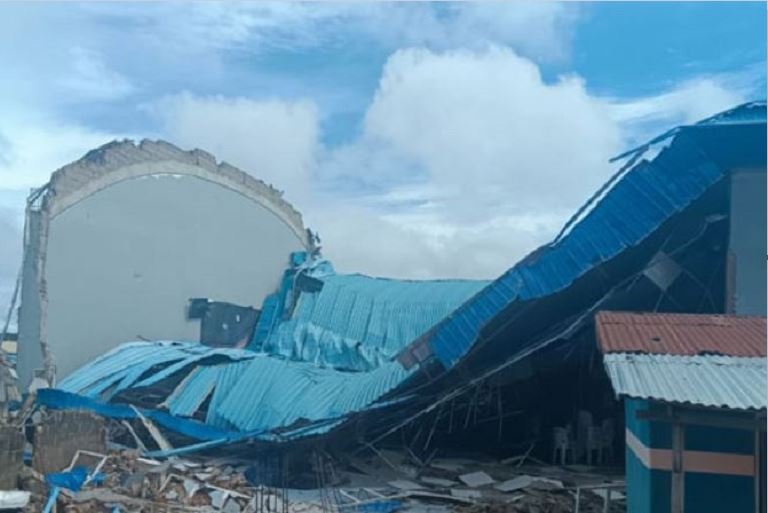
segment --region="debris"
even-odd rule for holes
[[[535,479],[528,475],[522,475],[506,481],[496,484],[493,488],[502,492],[512,492],[530,486]]]
[[[234,499],[229,499],[221,510],[225,513],[240,513],[242,510],[238,502]],[[280,508],[274,507],[275,511],[279,511]]]
[[[423,491],[409,491],[403,496],[407,498],[414,498],[423,499],[429,501],[443,501],[462,504],[475,504],[474,500],[464,497],[451,494],[452,495],[446,495]]]
[[[56,486],[52,486],[51,490],[46,503],[43,509],[43,513],[50,513],[55,506],[57,498],[60,492],[60,488]]]
[[[591,491],[603,499],[608,499],[608,494],[609,488],[593,488]],[[621,500],[625,499],[625,495],[617,490],[610,490],[610,500]]]
[[[564,487],[563,482],[555,479],[546,478],[542,477],[538,477],[533,480],[530,486],[537,489],[542,490],[550,490]]]
[[[458,484],[457,482],[452,480],[435,477],[428,476],[424,476],[419,479],[423,482],[430,485],[447,488],[454,486]]]
[[[479,487],[492,484],[496,482],[491,476],[486,473],[481,471],[469,473],[458,476],[459,480],[460,480],[468,486],[473,487]]]
[[[405,480],[397,480],[393,481],[389,481],[387,484],[395,488],[402,490],[414,490],[423,489],[424,487],[416,482]]]
[[[214,508],[219,509],[223,506],[228,497],[227,493],[221,490],[214,490],[208,495],[211,499],[211,504]]]
[[[28,491],[12,490],[14,491],[0,491],[0,510],[19,509],[24,508],[29,503],[30,497],[30,492]]]
[[[187,497],[192,497],[195,493],[201,486],[195,481],[191,479],[184,479],[183,484]]]
[[[131,408],[136,414],[159,447],[163,451],[173,450],[173,447],[152,422],[143,415],[135,406],[131,405]]]
[[[444,470],[450,472],[460,472],[464,468],[463,464],[450,460],[436,460],[432,462],[431,461],[430,466],[437,469]]]
[[[103,456],[107,451],[106,442],[107,431],[104,419],[88,412],[73,410],[48,410],[37,412],[39,420],[35,423],[32,463],[33,468],[43,474],[58,472],[71,466],[74,458],[78,458],[78,452],[85,454],[89,451]]]
[[[466,499],[478,499],[482,498],[482,494],[479,490],[457,489],[450,489],[451,496]]]

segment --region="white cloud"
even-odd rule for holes
[[[86,152],[116,138],[115,134],[100,132],[76,125],[63,124],[52,120],[37,120],[28,124],[13,118],[0,120],[0,132],[7,141],[5,158],[0,159],[0,190],[25,190],[42,185],[48,181],[51,173],[60,167],[83,156]]]
[[[397,148],[421,164],[435,184],[448,186],[448,193],[457,202],[484,203],[490,207],[520,212],[569,207],[607,175],[606,156],[620,148],[620,133],[604,105],[590,96],[579,78],[566,77],[554,84],[544,84],[535,64],[509,50],[496,47],[482,52],[455,51],[440,54],[422,50],[407,50],[396,53],[388,62],[374,100],[366,116],[365,135]]]
[[[345,208],[355,213],[329,215],[322,206],[308,205],[306,218],[324,237],[326,253],[340,263],[338,268],[405,277],[495,277],[528,252],[553,236],[564,220],[612,171],[607,160],[621,148],[621,132],[605,103],[590,96],[578,77],[566,77],[551,85],[543,82],[536,65],[508,49],[496,47],[484,50],[435,52],[422,49],[396,51],[387,63],[374,98],[366,114],[363,133],[353,144],[336,150],[320,164],[319,177],[362,184],[358,195],[347,198]]]
[[[136,89],[127,78],[108,67],[99,53],[82,47],[77,46],[70,49],[72,64],[72,71],[58,81],[64,88],[81,99],[90,100],[110,100],[120,98],[130,94]]]
[[[243,98],[199,97],[187,93],[163,99],[153,109],[162,119],[164,135],[172,142],[184,147],[199,147],[232,164],[248,170],[257,177],[285,191],[288,200],[304,199],[309,193],[311,167],[315,159],[318,136],[318,111],[311,101],[252,100]]]
[[[352,41],[361,44],[372,40],[390,49],[412,46],[426,46],[437,49],[478,46],[492,43],[510,45],[523,54],[545,59],[559,59],[566,55],[580,8],[577,4],[529,1],[525,2],[472,2],[460,3],[398,2],[382,3],[200,2],[182,6],[171,3],[133,5],[129,4],[85,4],[78,7],[82,14],[129,21],[131,29],[126,35],[156,48],[163,53],[201,54],[214,50],[237,48],[255,54],[274,49],[306,49],[321,46],[328,48],[348,44]]]
[[[733,106],[743,101],[744,97],[740,92],[726,87],[716,79],[708,78],[700,78],[679,85],[672,90],[656,96],[636,99],[616,105],[614,112],[615,117],[622,122],[664,121],[675,120],[681,123],[692,123]]]
[[[693,123],[760,96],[756,86],[755,74],[752,69],[744,73],[703,76],[695,77],[657,95],[620,100],[605,99],[610,106],[611,116],[622,125],[626,133],[631,134],[628,143],[633,144],[641,143],[674,126]]]

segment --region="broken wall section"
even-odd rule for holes
[[[84,450],[101,453],[106,453],[106,428],[104,419],[90,413],[82,411],[45,411],[41,421],[35,430],[34,441],[34,449],[32,463],[34,469],[43,474],[60,471],[70,465],[73,458],[78,450]]]
[[[18,486],[17,482],[22,470],[23,464],[23,453],[25,444],[25,440],[22,432],[17,426],[4,425],[0,425],[0,490],[15,490]]]

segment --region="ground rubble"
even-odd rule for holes
[[[128,423],[108,424],[92,414],[74,412],[47,412],[31,419],[34,435],[28,443],[17,429],[11,429],[15,454],[19,462],[18,490],[0,490],[0,510],[48,513],[147,513],[200,511],[230,513],[343,513],[353,512],[392,513],[396,511],[478,513],[556,513],[576,511],[580,513],[619,513],[625,511],[623,475],[617,470],[580,465],[558,466],[547,464],[532,456],[533,443],[521,455],[501,460],[481,454],[463,454],[435,451],[422,460],[406,447],[378,448],[371,445],[333,450],[310,446],[289,452],[243,446],[194,451],[181,457],[172,443],[149,421],[143,418],[132,427]],[[23,465],[19,453],[26,442]],[[27,500],[23,508],[11,501]],[[135,441],[135,447],[125,446],[125,442]]]
[[[291,513],[420,511],[470,513],[562,513],[576,511],[575,500],[579,496],[579,512],[621,512],[625,510],[620,481],[602,471],[589,467],[557,467],[535,462],[516,464],[476,458],[438,458],[427,465],[415,465],[403,453],[384,451],[364,457],[324,457],[320,466],[330,470],[317,486],[302,490],[291,488],[291,476],[279,487],[253,484],[248,475],[253,459],[232,457],[172,458],[164,461],[142,457],[138,451],[122,449],[103,454],[78,450],[68,467],[57,473],[43,475],[27,467],[21,478],[22,488],[30,492],[30,501],[22,511],[83,513],[219,511],[226,513]],[[604,509],[605,491],[601,485],[610,487],[614,495],[608,509]],[[77,481],[78,469],[87,469]],[[310,473],[317,473],[319,467],[315,464]]]

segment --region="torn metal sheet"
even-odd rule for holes
[[[279,291],[266,300],[250,348],[301,361],[308,361],[342,370],[367,371],[384,364],[398,353],[404,346],[421,335],[490,282],[481,280],[398,280],[373,277],[358,274],[338,275],[328,261],[304,256],[296,267],[287,270]],[[313,277],[321,286],[301,290],[299,277]]]

